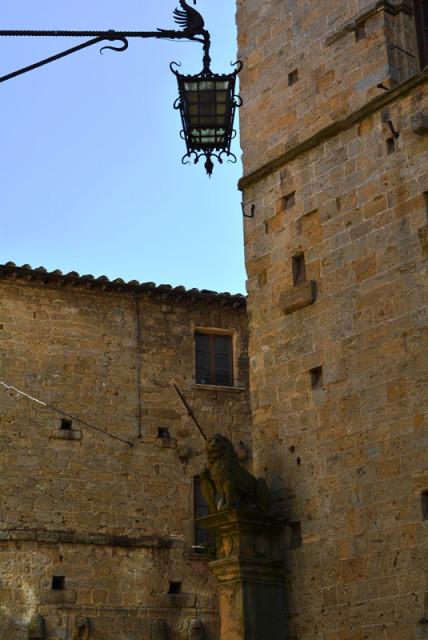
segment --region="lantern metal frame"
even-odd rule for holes
[[[236,77],[242,67],[242,62],[235,63],[238,67],[233,74],[220,76],[212,73],[210,68],[211,60],[210,53],[211,39],[210,34],[205,28],[204,20],[201,14],[188,4],[186,0],[178,0],[182,8],[174,10],[174,20],[180,26],[181,30],[129,31],[104,30],[100,31],[30,30],[0,30],[0,37],[59,37],[90,38],[88,41],[0,77],[0,84],[89,47],[106,41],[110,43],[101,48],[100,53],[107,49],[118,52],[125,52],[129,46],[128,38],[149,38],[175,40],[187,40],[203,44],[203,71],[196,76],[181,76],[173,67],[176,63],[171,63],[171,68],[177,77],[179,84],[179,98],[174,102],[174,107],[181,110],[183,129],[180,135],[186,141],[187,151],[182,160],[186,163],[186,158],[196,155],[194,162],[197,163],[201,156],[206,156],[205,166],[209,175],[212,173],[213,165],[211,158],[216,157],[222,164],[222,157],[224,153],[236,162],[236,156],[230,152],[231,141],[235,134],[233,127],[233,120],[236,108],[242,104],[241,99],[234,94],[234,90]],[[233,101],[230,124],[223,149],[215,146],[211,149],[197,149],[192,145],[189,134],[185,95],[181,90],[183,79],[198,79],[203,78],[216,81],[218,77],[233,83]],[[113,47],[114,42],[122,44]]]
[[[236,137],[236,131],[233,126],[236,109],[242,105],[242,100],[235,92],[237,76],[243,67],[241,60],[231,64],[236,67],[234,72],[230,74],[214,74],[209,67],[204,68],[202,72],[196,75],[183,75],[174,67],[181,66],[176,63],[171,63],[170,67],[177,79],[179,92],[179,96],[174,104],[174,108],[180,111],[183,128],[180,135],[186,142],[187,152],[182,159],[182,164],[189,164],[192,158],[196,165],[201,158],[205,157],[205,168],[208,175],[212,175],[214,165],[212,159],[216,158],[221,165],[223,161],[223,154],[227,157],[229,162],[237,163],[237,159],[230,149],[232,140]],[[212,107],[211,114],[203,114],[203,109],[208,104]],[[208,102],[203,98],[209,93],[215,97],[214,101]],[[192,93],[193,102],[189,99]]]

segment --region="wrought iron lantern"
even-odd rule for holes
[[[224,155],[228,156],[229,161],[236,162],[236,157],[230,150],[231,142],[236,133],[233,127],[235,111],[242,103],[240,98],[235,93],[236,78],[242,67],[242,62],[235,63],[235,71],[228,75],[218,75],[213,73],[210,68],[211,61],[210,54],[211,39],[201,14],[188,4],[186,0],[179,0],[181,8],[174,11],[174,19],[182,30],[132,31],[50,31],[0,30],[0,37],[90,37],[90,40],[6,75],[0,77],[1,83],[92,46],[106,41],[111,43],[100,50],[124,51],[129,47],[128,38],[183,39],[201,43],[204,51],[202,72],[194,76],[181,74],[174,68],[181,65],[171,62],[171,69],[178,79],[179,97],[174,103],[174,107],[180,110],[183,128],[180,134],[186,143],[187,152],[181,160],[186,165],[193,156],[195,165],[201,157],[206,157],[205,166],[207,172],[210,177],[214,167],[212,158],[216,158],[222,164]],[[121,46],[112,46],[112,42],[121,43]]]
[[[242,63],[237,61],[235,71],[228,75],[224,74],[220,75],[212,73],[209,68],[194,76],[181,74],[175,69],[176,63],[171,63],[171,69],[178,79],[179,96],[173,107],[180,110],[183,128],[181,134],[186,143],[187,152],[182,158],[183,163],[188,163],[193,156],[194,164],[198,162],[201,157],[206,157],[205,166],[207,172],[210,177],[214,166],[212,159],[214,157],[222,164],[224,154],[228,157],[229,161],[236,162],[236,157],[230,150],[231,142],[237,133],[233,127],[235,111],[242,103],[240,97],[235,94],[236,77],[242,67]]]

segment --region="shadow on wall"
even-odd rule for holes
[[[22,626],[19,626],[12,620],[2,611],[0,609],[0,640],[27,640],[28,636],[27,629]]]

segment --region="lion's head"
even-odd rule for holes
[[[234,447],[231,441],[226,437],[220,434],[217,434],[208,441],[207,446],[208,459],[211,464],[217,460],[224,459],[236,458],[236,455]]]

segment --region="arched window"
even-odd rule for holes
[[[415,16],[418,40],[421,69],[428,65],[428,0],[414,0],[415,12]]]

